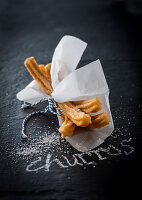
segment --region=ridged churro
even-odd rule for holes
[[[89,125],[90,123],[91,125],[91,119],[90,115],[86,114],[83,112],[79,110],[76,110],[72,103],[68,102],[64,102],[66,103],[58,103],[59,107],[64,111],[66,116],[72,120],[77,126],[85,127]]]
[[[67,136],[72,136],[74,132],[75,126],[75,124],[66,116],[65,116],[62,124],[60,128],[59,129],[60,134],[61,132],[62,138],[63,138]]]
[[[100,128],[105,126],[109,124],[110,121],[107,113],[106,112],[102,112],[104,113],[101,113],[95,116],[91,116],[92,125],[91,123],[88,127],[91,128]]]
[[[100,111],[102,107],[102,105],[98,98],[97,97],[90,100],[76,101],[71,102],[77,107],[75,108],[77,108],[86,113],[86,114]]]
[[[35,57],[29,57],[31,58],[27,58],[24,63],[27,69],[30,73],[32,75],[33,79],[35,79],[42,89],[49,95],[51,95],[51,94],[53,90],[51,85],[51,81],[47,78],[45,73],[39,68],[43,68],[43,65],[39,65],[41,66],[39,67],[34,58]]]

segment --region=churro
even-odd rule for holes
[[[66,137],[67,136],[72,136],[74,132],[75,126],[75,124],[66,116],[65,116],[62,124],[60,128],[59,127],[59,131],[61,134],[62,138]]]
[[[65,115],[69,118],[78,126],[85,127],[89,125],[90,123],[91,125],[91,119],[90,115],[86,114],[83,112],[79,110],[76,110],[72,103],[68,102],[64,102],[66,103],[58,103],[59,107],[64,111]]]
[[[92,124],[91,124],[87,127],[92,128],[100,128],[105,126],[109,124],[110,121],[107,113],[106,112],[102,112],[104,113],[101,113],[95,116],[91,116]]]
[[[73,135],[74,130],[76,125],[66,116],[64,115],[61,116],[63,122],[60,128],[59,127],[59,131],[61,134],[62,138],[64,138],[64,137]],[[50,80],[51,80],[50,72],[51,66],[51,64],[47,64],[46,66],[44,65],[39,65],[40,70],[44,72],[46,75],[49,81]]]
[[[41,67],[43,70],[43,65],[39,65],[41,66],[39,67],[34,58],[35,57],[29,57],[31,58],[27,58],[24,63],[27,69],[30,73],[31,75],[37,82],[44,91],[45,92],[49,95],[51,95],[51,94],[53,90],[51,85],[51,81],[47,79],[49,78],[46,77],[46,75],[42,69],[41,71]]]
[[[77,108],[86,113],[86,114],[100,111],[102,107],[102,105],[98,98],[96,98],[98,97],[94,98],[90,100],[76,101],[72,102],[76,107]]]
[[[50,63],[46,65],[41,64],[43,65],[39,65],[40,70],[43,71],[47,78],[47,79],[51,81],[50,71],[51,67],[51,63]]]

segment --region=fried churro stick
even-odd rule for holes
[[[109,124],[110,121],[107,113],[106,112],[102,112],[104,113],[101,113],[95,116],[91,116],[92,124],[91,124],[87,127],[92,128],[100,128],[105,126]]]
[[[79,111],[75,110],[75,108],[72,103],[68,102],[64,102],[66,103],[58,103],[59,107],[63,110],[66,116],[70,119],[78,126],[85,127],[89,125],[90,123],[91,125],[91,119],[90,115],[86,114],[83,112],[79,110],[77,110]]]
[[[46,65],[39,65],[40,70],[44,72],[47,78],[47,79],[51,81],[50,71],[51,67],[51,63],[50,63]]]
[[[59,127],[59,131],[61,134],[62,138],[66,137],[67,136],[72,136],[74,132],[75,126],[76,126],[67,116],[63,115],[61,115],[62,120],[63,122],[60,128]],[[40,69],[45,73],[46,73],[47,76],[50,81],[51,79],[50,73],[51,65],[52,64],[47,64],[46,66],[42,65],[39,65]]]
[[[62,138],[65,138],[67,136],[72,136],[74,132],[74,130],[76,126],[67,116],[63,115],[60,116],[62,120],[62,124],[60,128],[59,127],[59,131],[61,134]],[[61,115],[61,111],[57,111],[60,113]]]
[[[40,65],[40,68],[33,57],[29,57],[31,58],[27,58],[24,63],[26,67],[34,79],[37,81],[40,86],[47,94],[51,95],[51,94],[53,90],[51,85],[51,81],[48,80],[45,73],[45,69],[43,65]],[[78,126],[84,127],[89,125],[91,123],[91,119],[90,115],[86,114],[83,112],[75,110],[74,106],[69,102],[65,103],[59,103],[59,107],[64,111],[66,116],[69,118]]]
[[[102,105],[98,98],[96,98],[98,97],[94,98],[90,100],[76,101],[72,102],[78,109],[82,109],[80,110],[86,113],[86,114],[94,112],[98,112],[100,109],[101,111]]]
[[[30,73],[32,75],[33,79],[35,79],[40,86],[44,91],[46,93],[49,95],[51,95],[51,94],[53,90],[51,85],[51,81],[49,80],[48,79],[42,69],[41,71],[41,68],[43,68],[43,65],[39,65],[41,66],[39,67],[34,58],[35,57],[29,57],[31,58],[27,58],[24,63],[27,69]]]
[[[59,131],[61,134],[62,138],[66,137],[67,136],[72,136],[74,132],[75,126],[75,125],[66,115],[65,118],[60,128],[59,127]]]

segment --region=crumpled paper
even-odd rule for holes
[[[101,128],[91,129],[84,128],[75,130],[74,135],[70,137],[66,137],[66,139],[73,147],[82,152],[88,151],[98,146],[103,143],[106,138],[112,133],[114,129],[113,120],[111,114],[109,100],[109,90],[101,64],[99,60],[93,62],[81,68],[77,69],[76,68],[87,45],[86,43],[77,38],[70,36],[64,36],[59,43],[56,48],[52,60],[51,71],[51,75],[53,91],[52,96],[56,102],[63,102],[81,100],[86,100],[91,99],[95,97],[98,97],[102,104],[102,110],[96,114],[103,112],[107,112],[110,118],[110,123],[106,126]],[[26,103],[34,104],[42,98],[49,96],[42,91],[36,82],[37,81],[33,81],[21,91],[17,94],[17,98],[21,101],[23,101]],[[60,126],[62,122],[58,116]]]

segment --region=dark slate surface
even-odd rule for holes
[[[0,199],[4,200],[35,199],[78,199],[89,200],[93,199],[97,200],[118,199],[141,199],[140,190],[140,185],[136,180],[140,179],[141,171],[140,166],[141,150],[141,110],[142,106],[141,101],[141,82],[142,49],[141,45],[142,39],[141,22],[140,5],[138,6],[132,1],[96,1],[92,0],[86,1],[40,0],[26,0],[22,1],[14,0],[5,0],[0,2],[0,93],[0,168]],[[20,110],[21,103],[16,99],[17,92],[24,88],[32,79],[24,67],[23,63],[25,58],[30,56],[34,56],[38,62],[46,64],[51,60],[54,49],[62,36],[68,34],[81,38],[89,44],[87,49],[79,65],[81,66],[99,58],[101,60],[111,93],[110,96],[111,109],[115,124],[115,131],[102,145],[90,154],[83,155],[83,160],[80,159],[81,154],[62,139],[59,145],[54,149],[48,149],[42,144],[39,152],[33,154],[20,156],[17,152],[22,151],[32,145],[36,147],[38,138],[48,131],[52,133],[55,131],[58,137],[58,122],[55,116],[48,114],[48,116],[37,116],[32,118],[27,126],[27,132],[29,135],[29,140],[22,143],[19,138],[23,118],[34,109]],[[57,162],[53,163],[47,171],[46,158],[52,154],[51,162],[55,157],[65,166],[67,162],[63,157],[65,155],[69,162],[73,163],[75,156],[80,164],[62,169]],[[26,169],[28,165],[31,171],[27,173]],[[31,164],[34,160],[39,162]]]

